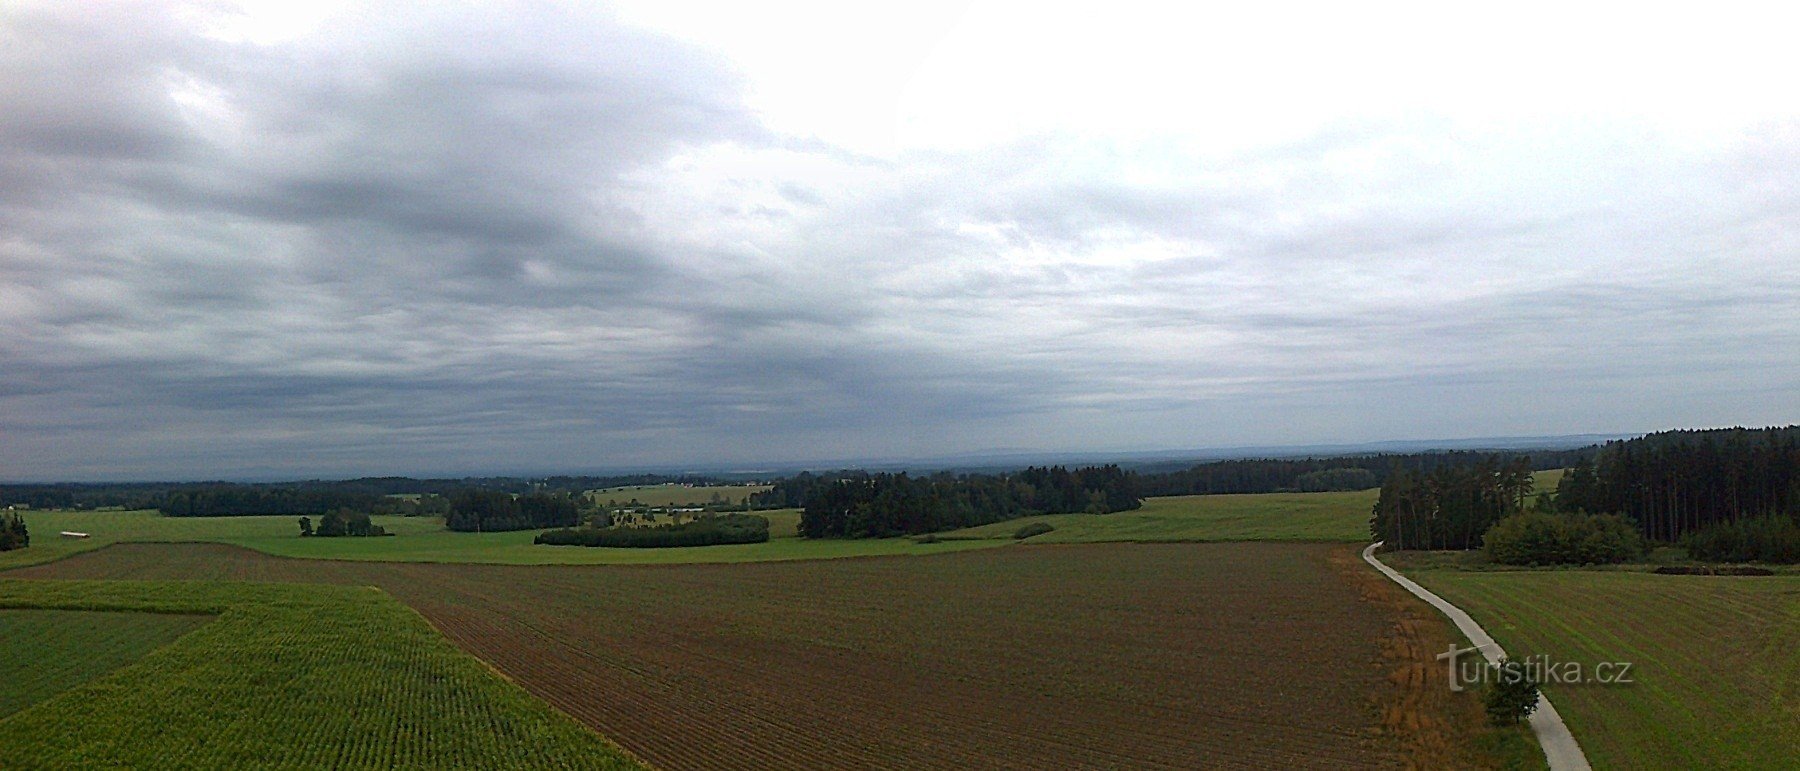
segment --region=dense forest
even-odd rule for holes
[[[1531,461],[1525,457],[1486,456],[1460,466],[1439,466],[1421,474],[1400,467],[1388,474],[1373,511],[1371,526],[1373,537],[1396,549],[1473,549],[1482,546],[1482,535],[1503,518],[1521,512],[1532,488]]]
[[[451,495],[449,510],[445,517],[445,526],[452,531],[487,532],[572,527],[578,524],[580,514],[577,501],[567,493],[533,493],[517,496],[505,492],[470,488]]]
[[[1503,452],[1447,451],[1404,454],[1379,454],[1327,457],[1242,459],[1206,462],[1185,470],[1142,474],[1138,482],[1140,493],[1146,497],[1179,495],[1299,492],[1373,488],[1384,484],[1393,472],[1402,471],[1415,477],[1443,468],[1468,467],[1497,456],[1524,458],[1530,470],[1563,469],[1594,455],[1597,446],[1576,449]]]
[[[1686,534],[1722,524],[1761,519],[1800,519],[1800,425],[1779,428],[1694,430],[1661,432],[1635,439],[1609,442],[1592,458],[1576,464],[1558,485],[1557,504],[1567,510],[1621,514],[1636,522],[1647,539],[1673,543]]]
[[[920,534],[990,523],[1032,514],[1084,512],[1101,514],[1141,507],[1135,474],[1112,465],[1073,469],[1032,467],[1012,474],[940,474],[916,477],[905,474],[847,472],[826,476],[805,474],[777,483],[774,489],[753,499],[754,505],[800,506],[803,510],[799,528],[803,537],[883,537],[906,534]]]

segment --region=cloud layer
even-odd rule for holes
[[[748,105],[742,73],[720,54],[595,13],[542,6],[364,10],[287,40],[257,41],[220,33],[229,13],[206,6],[49,7],[0,10],[0,479],[203,477],[536,471],[958,453],[991,448],[1128,449],[1595,431],[1794,421],[1800,378],[1800,120],[1767,117],[1695,140],[1626,118],[1463,121],[1420,114],[1343,120],[1268,147],[1219,149],[1148,131],[1126,138],[1047,130],[965,148],[911,148],[878,157],[775,130]]]

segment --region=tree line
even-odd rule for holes
[[[735,513],[701,517],[686,523],[635,527],[590,527],[549,530],[539,534],[534,541],[538,544],[630,548],[663,548],[765,542],[769,540],[769,521],[763,516]]]
[[[1373,537],[1396,549],[1473,549],[1481,546],[1483,535],[1500,520],[1521,512],[1532,489],[1532,462],[1524,456],[1484,456],[1465,466],[1439,466],[1421,474],[1402,467],[1390,470],[1372,512],[1371,529]]]
[[[1113,465],[1077,468],[1034,467],[1010,474],[938,474],[916,477],[905,474],[846,472],[825,476],[802,475],[777,483],[774,489],[755,498],[756,505],[777,504],[802,507],[799,529],[803,537],[881,537],[922,534],[990,523],[1033,514],[1083,512],[1101,514],[1141,507],[1136,474]]]
[[[130,509],[162,509],[171,516],[321,515],[341,506],[377,514],[414,514],[397,495],[446,496],[471,488],[521,495],[532,493],[579,493],[589,489],[670,483],[717,484],[725,481],[696,475],[631,474],[627,475],[581,476],[431,478],[369,477],[346,480],[312,480],[289,482],[165,482],[0,484],[0,506],[16,504],[38,509],[91,509],[115,507]],[[171,514],[165,506],[185,512]]]
[[[392,535],[379,525],[373,524],[369,514],[345,509],[338,509],[324,514],[316,530],[309,517],[301,516],[298,521],[301,537],[375,537]]]
[[[579,523],[580,508],[574,497],[567,493],[533,493],[517,496],[501,491],[467,488],[451,496],[448,511],[445,516],[445,525],[448,530],[470,532],[488,532],[572,527]]]
[[[1556,501],[1566,510],[1621,514],[1636,522],[1646,539],[1674,543],[1686,535],[1717,526],[1771,518],[1800,521],[1800,425],[1757,429],[1737,428],[1659,432],[1635,439],[1609,442],[1592,458],[1576,464],[1559,483]]]
[[[1239,459],[1206,462],[1181,470],[1142,474],[1139,480],[1140,493],[1146,497],[1205,494],[1238,494],[1366,489],[1382,485],[1398,470],[1415,477],[1443,468],[1467,467],[1496,456],[1525,458],[1530,470],[1561,469],[1593,455],[1599,448],[1592,446],[1578,449],[1507,452],[1446,451],[1399,454],[1375,454],[1323,457]]]

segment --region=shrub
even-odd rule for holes
[[[1495,523],[1483,537],[1483,550],[1496,563],[1520,565],[1586,564],[1617,563],[1641,558],[1644,553],[1643,537],[1630,522],[1616,515],[1557,514],[1534,511],[1509,516]]]
[[[702,517],[683,524],[669,524],[649,527],[569,528],[545,531],[536,537],[535,543],[546,545],[573,545],[593,547],[638,548],[658,548],[765,542],[769,540],[769,523],[765,517],[745,514],[730,514],[723,516]]]
[[[1015,532],[1013,537],[1017,540],[1022,540],[1053,531],[1055,528],[1051,525],[1045,522],[1035,522],[1024,525]]]
[[[29,534],[22,516],[15,513],[8,513],[0,516],[0,551],[4,551],[28,547],[30,543]]]
[[[1738,576],[1770,576],[1775,575],[1775,571],[1765,568],[1741,565],[1716,566],[1670,565],[1657,567],[1653,572],[1657,574],[1674,575]]]
[[[1765,517],[1718,524],[1690,533],[1682,540],[1691,558],[1725,562],[1741,562],[1756,561],[1774,563],[1800,563],[1800,524],[1788,517]]]
[[[1490,680],[1483,697],[1486,711],[1491,723],[1498,726],[1513,725],[1529,717],[1537,708],[1539,697],[1538,686],[1525,665],[1506,659],[1502,659],[1490,667]]]

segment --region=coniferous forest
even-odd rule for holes
[[[1686,534],[1717,525],[1766,518],[1800,519],[1800,425],[1781,428],[1671,431],[1606,444],[1592,461],[1576,465],[1560,483],[1557,496],[1560,506],[1569,510],[1622,514],[1636,522],[1647,539],[1672,543]]]
[[[995,522],[1031,514],[1083,512],[1101,514],[1141,507],[1136,474],[1112,465],[1079,468],[1035,467],[1011,474],[942,474],[915,477],[905,474],[847,472],[828,476],[799,475],[776,484],[773,489],[752,499],[753,505],[765,507],[776,505],[804,508],[798,528],[804,537],[880,537],[921,534]]]

